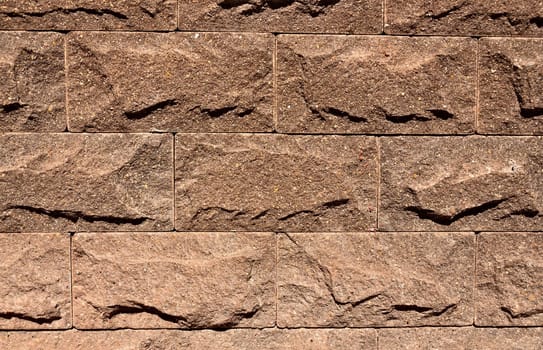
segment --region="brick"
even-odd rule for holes
[[[0,232],[70,232],[84,230],[172,230],[173,205],[172,200],[173,189],[172,178],[173,147],[172,135],[99,134],[13,134],[0,136]]]
[[[535,39],[524,39],[485,38],[480,40],[480,104],[479,129],[480,133],[499,134],[543,134],[543,40]]]
[[[0,333],[0,347],[14,350],[25,350],[29,349],[44,350],[70,349],[75,350],[85,350],[89,349],[102,350],[118,349],[129,350],[154,349],[220,349],[224,350],[255,349],[287,349],[292,350],[303,349],[336,350],[349,349],[372,350],[377,349],[377,339],[374,330],[352,329],[339,329],[335,330],[313,329],[282,330],[276,329],[237,329],[219,332],[205,330],[188,332],[171,330],[121,330],[113,332],[101,331],[29,332],[16,332]]]
[[[272,34],[198,33],[78,33],[68,35],[68,62],[69,130],[74,131],[197,131],[215,132],[220,131],[271,131],[273,126],[273,59],[273,38]]]
[[[207,328],[257,327],[273,326],[275,319],[275,255],[276,241],[273,233],[234,234],[230,233],[193,233],[189,234],[167,233],[91,233],[76,235],[73,242],[74,296],[74,323],[78,329],[128,328],[184,328],[188,329]]]
[[[416,133],[446,134],[469,133],[474,132],[476,99],[476,41],[469,38],[424,38],[339,36],[280,36],[278,40],[278,130],[285,132],[308,133],[354,133],[405,134]]]
[[[71,323],[70,266],[70,239],[67,234],[0,234],[0,329],[61,329],[70,327]]]
[[[91,0],[66,0],[62,1],[44,0],[25,1],[13,0],[3,0],[0,4],[0,29],[49,30],[172,30],[176,28],[177,18],[176,12],[177,8],[177,0],[148,0],[140,1],[135,6],[134,1],[126,0],[111,1]]]
[[[39,132],[63,131],[66,127],[64,49],[64,40],[62,34],[54,33],[0,32],[0,78],[1,82],[0,87],[0,132],[26,131]]]
[[[305,233],[301,234],[280,234],[278,245],[278,327],[340,327],[448,325],[471,325],[473,321],[473,309],[472,305],[475,245],[475,235],[467,233]]]
[[[402,230],[423,231],[427,230],[450,231],[518,230],[522,231],[543,229],[542,205],[541,200],[543,196],[541,185],[542,178],[541,165],[543,161],[543,140],[538,137],[484,137],[475,136],[466,138],[444,137],[412,137],[382,138],[381,143],[381,187],[379,217],[379,227],[383,230]]]
[[[521,350],[528,349],[539,350],[543,349],[543,328],[511,328],[507,329],[462,327],[464,328],[421,328],[399,329],[381,329],[378,334],[379,338],[379,348],[384,350],[386,349],[409,350],[430,350],[439,349],[462,350],[482,349],[489,350]]]
[[[541,297],[543,290],[543,233],[484,233],[478,236],[477,280],[476,301],[477,309],[476,324],[488,326],[543,326],[543,301]]]
[[[448,35],[446,34],[475,36],[490,35],[543,35],[543,4],[538,0],[521,0],[515,1],[499,0],[495,1],[475,0],[460,1],[440,0],[429,1],[425,0],[397,0],[395,1],[387,1],[385,19],[385,33],[391,33],[425,35],[431,34]]]
[[[304,0],[283,0],[279,1],[265,0],[206,0],[198,1],[199,5],[195,7],[194,0],[179,0],[179,28],[183,30],[200,30],[213,31],[218,30],[241,31],[273,32],[330,33],[341,33],[378,34],[382,32],[383,26],[382,1],[378,0],[338,0],[326,1]]]
[[[178,135],[176,141],[176,229],[183,231],[281,231],[317,231],[374,230],[376,225],[377,159],[376,140],[371,137],[309,136],[204,134]]]

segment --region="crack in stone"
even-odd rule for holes
[[[543,314],[543,309],[535,309],[527,311],[521,312],[516,312],[511,309],[512,308],[506,307],[501,307],[500,310],[505,313],[509,319],[526,318],[541,314]]]
[[[391,313],[395,311],[404,312],[415,312],[425,315],[422,317],[436,317],[440,316],[449,311],[456,309],[457,305],[453,303],[446,306],[440,309],[436,309],[432,307],[422,306],[411,304],[398,304],[392,305],[390,309],[384,310],[382,312],[383,314],[387,314]]]
[[[98,16],[102,16],[109,15],[122,20],[127,20],[128,16],[120,12],[108,9],[95,9],[80,7],[76,8],[68,9],[58,8],[46,11],[38,12],[0,12],[0,15],[3,15],[14,18],[35,17],[44,17],[44,16],[57,13],[64,14],[84,13],[90,15]]]
[[[15,103],[11,103],[0,105],[0,112],[9,113],[14,112],[28,106],[28,104],[22,104],[18,102],[13,102]]]
[[[454,114],[446,110],[440,109],[431,109],[425,110],[431,114],[427,115],[416,113],[408,114],[404,115],[391,113],[382,108],[377,108],[379,113],[380,114],[384,115],[385,119],[390,122],[395,123],[401,124],[406,123],[413,121],[418,121],[425,122],[429,121],[436,120],[436,118],[440,120],[446,120],[454,118]]]
[[[49,210],[44,208],[21,205],[16,205],[5,208],[9,210],[13,209],[17,210],[21,210],[36,214],[50,217],[56,219],[60,218],[68,220],[76,224],[80,220],[92,223],[95,222],[105,222],[120,225],[124,224],[139,225],[149,220],[154,220],[148,217],[137,217],[133,218],[104,215],[96,215],[86,214],[81,211],[67,210]]]
[[[452,6],[452,7],[437,14],[427,13],[426,16],[435,20],[439,20],[448,16],[455,12],[459,11],[461,9],[465,6],[465,2],[460,3],[462,4]]]
[[[223,0],[218,2],[218,6],[226,10],[237,9],[241,10],[241,15],[248,16],[264,12],[266,9],[275,10],[292,6],[296,4],[300,6],[300,12],[304,12],[308,14],[312,17],[317,17],[323,14],[328,9],[338,4],[341,0]]]
[[[510,199],[510,197],[489,201],[473,207],[466,208],[452,215],[443,214],[435,211],[431,209],[424,208],[421,206],[409,206],[404,208],[404,210],[412,212],[418,215],[419,218],[426,220],[430,220],[438,224],[448,226],[461,219],[465,217],[472,216],[476,216],[493,209],[497,207],[502,203]]]
[[[513,216],[523,216],[529,218],[533,218],[539,215],[540,213],[538,210],[529,208],[522,208],[524,209],[515,210],[507,214],[500,217],[499,220],[509,218]]]
[[[191,112],[195,111],[201,114],[207,115],[209,118],[214,119],[220,118],[228,115],[232,113],[238,117],[242,118],[247,116],[251,114],[255,109],[254,107],[248,108],[241,107],[235,106],[228,106],[214,109],[210,108],[203,108],[200,106],[196,106],[188,110]]]
[[[327,119],[324,114],[325,114],[340,118],[345,119],[351,122],[358,123],[363,123],[368,122],[367,118],[360,116],[354,115],[344,110],[338,108],[332,107],[327,107],[320,109],[310,106],[311,112],[325,122]]]
[[[314,216],[319,216],[323,214],[327,210],[343,206],[348,205],[351,199],[345,198],[340,199],[334,200],[327,202],[321,204],[314,209],[305,209],[292,212],[278,218],[277,220],[281,221],[285,221],[291,219],[300,215],[307,214]]]
[[[178,104],[178,101],[174,99],[170,99],[168,100],[164,100],[144,108],[140,110],[132,111],[125,111],[124,114],[127,119],[136,120],[145,118],[151,115],[156,112]]]
[[[29,315],[24,313],[12,312],[0,312],[0,318],[5,319],[13,319],[13,318],[31,322],[36,323],[41,325],[44,324],[50,324],[57,320],[61,320],[62,318],[59,311],[57,311],[49,314],[34,316]]]

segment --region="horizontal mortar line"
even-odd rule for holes
[[[284,35],[307,35],[322,36],[377,37],[416,37],[421,38],[428,37],[437,38],[441,37],[446,38],[470,38],[474,39],[491,38],[516,39],[543,39],[542,35],[512,35],[498,34],[494,35],[490,34],[479,35],[441,34],[427,34],[385,33],[359,33],[337,32],[297,32],[253,31],[227,30],[212,30],[182,29],[170,30],[166,29],[162,30],[156,29],[136,29],[132,30],[128,29],[109,30],[93,29],[32,29],[0,28],[0,32],[27,32],[60,33],[64,34],[76,32],[122,33],[215,33],[219,34],[223,33],[232,34],[261,34]]]
[[[249,234],[253,233],[258,234],[268,233],[269,234],[388,234],[386,233],[394,234],[405,233],[403,234],[434,233],[471,233],[475,234],[488,233],[498,234],[515,233],[526,233],[543,234],[543,229],[541,230],[524,230],[526,231],[512,230],[499,231],[493,230],[446,230],[448,231],[436,230],[412,231],[407,230],[399,231],[401,230],[389,231],[378,230],[340,231],[321,231],[317,230],[313,231],[286,231],[282,230],[274,231],[273,230],[261,231],[256,230],[250,231],[230,231],[226,230],[190,231],[155,231],[137,230],[125,231],[121,230],[109,231],[46,231],[48,232],[40,231],[6,232],[0,232],[0,235],[5,234],[13,235],[18,234],[44,234],[70,234],[74,235],[83,234],[123,234],[128,233],[137,234],[141,233],[156,234],[165,234],[169,233],[188,234],[219,233],[232,234],[241,234],[245,233]]]

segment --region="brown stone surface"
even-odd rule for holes
[[[76,32],[68,36],[68,100],[69,130],[74,131],[150,131],[158,130],[182,131],[271,131],[273,126],[273,60],[273,36],[266,34],[214,33],[122,33]]]
[[[477,276],[476,303],[477,309],[476,324],[488,326],[543,326],[543,233],[520,233],[482,233],[478,238]]]
[[[56,350],[60,349],[81,350],[109,350],[113,349],[134,350],[168,350],[189,349],[252,350],[256,349],[275,350],[279,349],[298,350],[348,350],[352,349],[363,350],[377,350],[377,339],[375,330],[349,329],[328,330],[318,329],[303,329],[291,330],[267,329],[263,330],[251,329],[236,329],[220,332],[207,330],[190,332],[177,330],[160,331],[156,330],[91,331],[39,332],[18,332],[0,333],[0,348],[14,350]]]
[[[68,328],[71,324],[70,267],[70,237],[65,234],[0,234],[0,329],[57,329]],[[9,349],[1,345],[1,349]]]
[[[494,350],[539,350],[543,349],[543,328],[514,328],[506,329],[462,327],[464,328],[421,328],[399,329],[381,329],[378,334],[379,340],[379,349],[388,350],[388,349],[403,350],[434,350],[438,349],[455,350],[471,350],[475,349]]]
[[[0,32],[0,132],[23,131],[64,131],[66,124],[65,97],[64,40],[62,34],[54,33]]]
[[[112,233],[94,234],[76,234],[73,243],[73,261],[74,325],[80,329],[125,328],[220,328],[273,326],[275,321],[275,268],[276,240],[273,233]]]
[[[400,230],[421,231],[428,230],[451,231],[457,230],[476,231],[490,230],[497,231],[517,230],[522,231],[543,229],[543,174],[541,170],[543,163],[543,140],[538,137],[483,137],[473,136],[464,138],[446,137],[402,137],[381,139],[381,186],[379,217],[379,228],[385,230]]]
[[[0,232],[43,232],[93,230],[172,230],[173,188],[172,180],[173,166],[172,135],[99,134],[60,134],[13,134],[0,136]]]
[[[468,233],[303,233],[299,234],[280,234],[278,246],[278,326],[283,327],[355,327],[378,326],[469,325],[473,323],[473,310],[472,306],[474,269],[475,235]]]
[[[35,0],[31,1],[11,0],[2,0],[0,4],[0,29],[61,30],[172,30],[176,28],[177,18],[176,10],[177,6],[177,0],[143,0],[139,1],[125,0],[108,1],[96,0]]]
[[[496,0],[492,1],[482,0],[396,0],[386,1],[385,28],[385,33],[418,34],[435,34],[472,35],[543,35],[543,3],[538,0]]]
[[[376,34],[381,33],[383,28],[382,1],[378,0],[220,0],[200,0],[196,6],[194,0],[179,0],[179,28],[183,30],[216,30],[272,32],[331,33],[343,33]]]
[[[502,134],[543,134],[543,40],[535,39],[525,39],[485,38],[480,40],[480,102],[479,131],[483,133]]]
[[[222,230],[257,231],[315,231],[375,230],[376,225],[377,160],[376,139],[368,137],[253,135],[207,134],[177,134],[176,142],[176,229],[184,231],[218,231]]]
[[[474,131],[476,99],[476,41],[468,38],[365,37],[358,36],[280,36],[278,40],[278,130],[284,132],[318,133],[323,132],[356,133],[420,133],[443,134],[469,133]]]

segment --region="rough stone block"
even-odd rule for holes
[[[252,0],[199,0],[197,7],[193,0],[179,0],[179,28],[183,30],[216,30],[274,32],[329,33],[344,33],[377,34],[382,32],[383,22],[382,1],[378,0]]]
[[[543,140],[538,137],[485,137],[473,136],[464,138],[446,137],[412,137],[382,138],[381,143],[381,187],[379,217],[379,228],[385,230],[398,230],[421,231],[429,230],[446,231],[474,231],[543,230],[543,172]]]
[[[177,0],[143,0],[137,2],[129,0],[104,1],[98,0],[35,0],[31,1],[9,0],[3,0],[0,4],[0,29],[49,30],[172,30],[176,28],[177,20]]]
[[[395,0],[386,2],[385,33],[413,34],[466,35],[474,36],[489,35],[543,35],[543,3],[538,0],[519,0],[515,1],[503,0],[488,1],[484,0]]]
[[[63,131],[66,127],[65,90],[64,45],[63,35],[56,33],[0,32],[0,132],[26,131],[39,132]]]
[[[74,325],[80,329],[125,328],[195,328],[270,327],[275,324],[275,262],[276,240],[273,233],[192,233],[188,234],[170,233],[104,233],[100,234],[76,234],[73,243],[73,265]]]
[[[476,306],[477,306],[476,324],[487,326],[543,326],[543,233],[482,233],[478,238]]]
[[[302,233],[298,234],[280,234],[278,245],[278,326],[283,327],[363,327],[372,326],[471,325],[473,321],[473,301],[475,237],[472,233]]]
[[[70,237],[65,234],[0,234],[0,329],[61,329],[71,327],[70,266]],[[9,347],[0,346],[0,348],[9,349]]]
[[[377,161],[376,140],[371,137],[309,136],[208,134],[177,134],[176,142],[176,229],[184,231],[276,231],[280,230],[299,231],[316,231],[374,230],[376,226]]]
[[[11,134],[0,136],[0,232],[69,232],[85,230],[169,230],[173,228],[173,183],[173,141],[171,135],[99,134],[59,134]]]
[[[56,350],[60,349],[81,350],[109,350],[113,349],[134,350],[150,349],[155,350],[199,349],[250,350],[258,349],[269,350],[283,349],[296,350],[316,349],[321,350],[373,350],[377,349],[377,339],[375,330],[351,329],[339,329],[335,330],[315,329],[280,330],[276,329],[235,329],[220,332],[205,330],[200,331],[150,330],[89,331],[42,332],[12,332],[0,333],[0,348],[14,350]]]
[[[181,131],[237,132],[250,131],[271,131],[273,127],[273,36],[266,34],[203,33],[89,33],[76,32],[68,36],[68,110],[70,131]]]
[[[522,38],[523,39],[485,38],[480,41],[480,74],[480,100],[479,131],[483,133],[496,134],[543,134],[543,40]]]
[[[452,134],[473,132],[475,127],[476,93],[476,41],[468,38],[361,37],[357,36],[303,36],[280,36],[278,40],[278,130],[284,132],[320,133],[324,132],[353,133],[407,134],[412,133]]]

